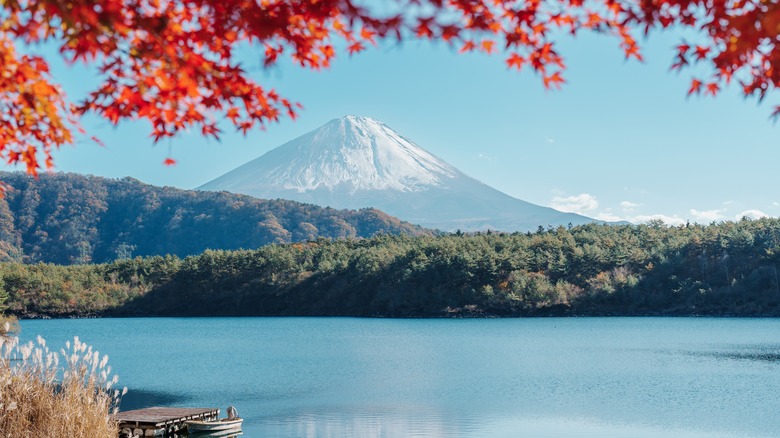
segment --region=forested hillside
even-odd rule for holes
[[[9,310],[18,315],[290,315],[437,316],[612,315],[780,315],[780,285],[777,278],[780,261],[780,219],[761,219],[702,226],[667,227],[659,223],[636,226],[583,225],[570,229],[560,227],[535,233],[428,236],[418,237],[384,235],[369,239],[320,240],[286,245],[269,245],[253,251],[210,251],[183,259],[171,256],[128,259],[100,265],[75,266],[0,264],[0,284],[9,294]]]
[[[338,210],[283,200],[262,200],[236,194],[193,191],[147,185],[131,178],[117,180],[74,174],[44,174],[37,180],[22,173],[0,173],[0,180],[12,187],[0,202],[0,261],[43,262],[62,264],[99,263],[136,256],[173,254],[181,257],[200,253],[207,249],[253,249],[271,243],[286,243],[311,240],[316,238],[369,237],[380,233],[395,234],[425,234],[430,232],[373,209],[352,210]]]

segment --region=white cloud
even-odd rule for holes
[[[746,210],[742,212],[735,216],[735,219],[738,220],[742,219],[743,217],[747,217],[751,219],[756,219],[764,217],[768,217],[770,216],[760,210],[752,209],[750,210]]]
[[[634,212],[638,207],[642,206],[642,204],[630,201],[623,201],[619,204],[623,212],[628,213]]]
[[[599,204],[595,196],[585,193],[581,193],[583,194],[564,197],[565,196],[554,196],[550,202],[550,206],[555,209],[565,212],[569,212],[583,214],[596,210]]]
[[[683,225],[687,221],[677,216],[671,216],[660,214],[654,214],[652,215],[640,215],[628,218],[628,220],[633,223],[645,223],[654,220],[661,220],[667,225],[677,226],[678,225]]]
[[[608,210],[600,212],[593,217],[598,220],[609,222],[615,222],[624,221],[625,219],[621,217],[614,214],[611,210],[607,209]]]
[[[780,207],[780,203],[776,201],[774,203],[773,201],[773,206],[778,207]]]
[[[621,202],[620,203],[620,207],[628,210],[633,209],[642,205],[642,204],[637,203],[629,201],[623,201]]]
[[[713,222],[721,221],[727,218],[721,213],[725,212],[725,209],[718,209],[699,211],[695,209],[690,209],[690,214],[695,222],[699,223],[708,224]]]

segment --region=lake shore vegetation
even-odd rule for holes
[[[118,433],[117,423],[113,420],[112,415],[123,392],[112,388],[117,382],[117,376],[111,374],[107,356],[103,356],[76,338],[58,353],[49,350],[44,339],[38,337],[36,341],[20,345],[17,337],[0,337],[0,435],[7,437],[116,437]]]
[[[8,296],[9,312],[20,317],[283,315],[414,317],[606,315],[780,316],[780,220],[766,218],[704,225],[692,224],[670,227],[658,222],[641,225],[589,225],[540,229],[532,233],[459,233],[436,236],[380,236],[364,239],[319,239],[303,243],[267,245],[256,250],[208,251],[188,257],[160,256],[117,260],[106,264],[64,266],[49,264],[0,263],[0,284]]]

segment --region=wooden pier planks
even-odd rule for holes
[[[217,420],[220,410],[216,408],[181,408],[159,407],[151,407],[142,409],[127,411],[121,411],[114,416],[119,423],[120,430],[127,429],[156,430],[160,429],[166,432],[181,428],[184,422],[190,420]]]

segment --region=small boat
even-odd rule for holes
[[[238,416],[237,411],[234,406],[229,406],[227,410],[228,417],[223,419],[210,421],[194,420],[190,420],[185,422],[186,427],[189,434],[207,432],[205,433],[218,432],[240,432],[243,419]]]
[[[243,419],[238,417],[233,419],[224,419],[213,421],[190,420],[185,422],[188,432],[211,432],[234,431],[240,430]]]
[[[234,430],[230,431],[202,432],[195,432],[187,433],[187,438],[236,438],[243,435],[243,432]]]

